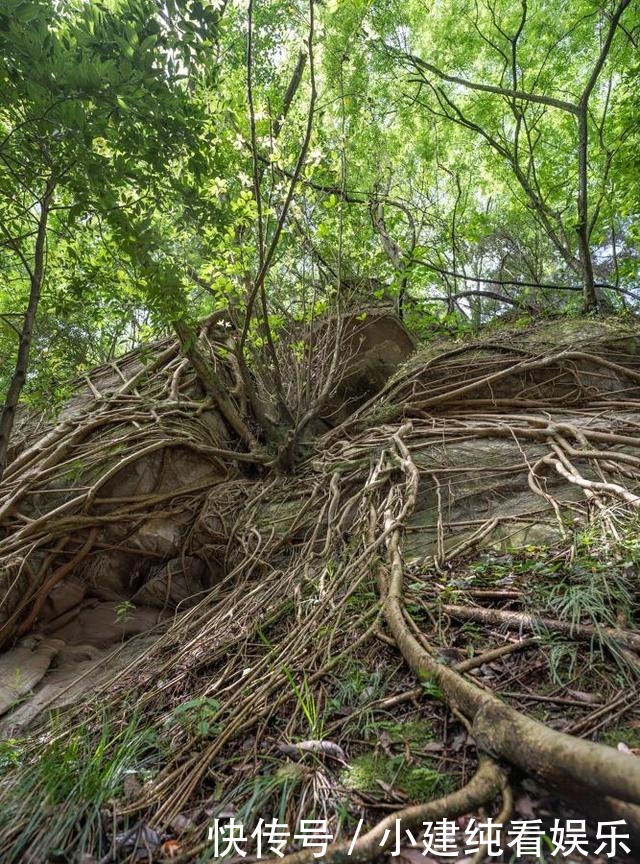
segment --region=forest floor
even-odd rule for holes
[[[577,321],[572,329],[542,328],[520,338],[495,337],[425,350],[374,398],[319,441],[312,456],[293,477],[235,473],[197,492],[105,493],[106,484],[132,463],[121,430],[133,423],[132,453],[189,435],[203,411],[191,395],[161,400],[161,392],[181,395],[175,378],[184,361],[169,351],[144,384],[139,375],[125,400],[79,404],[86,435],[64,445],[65,483],[70,462],[90,464],[90,484],[74,478],[73,496],[46,498],[39,516],[15,521],[3,540],[4,564],[40,543],[47,550],[69,535],[82,553],[109,521],[184,520],[180,556],[214,556],[224,564],[222,577],[186,610],[180,604],[151,631],[123,642],[86,672],[83,693],[20,730],[7,714],[0,750],[0,829],[6,862],[209,861],[228,851],[227,862],[283,857],[287,864],[373,860],[387,854],[407,862],[636,861],[638,854],[640,771],[639,499],[640,349],[637,327],[616,321],[607,326]],[[8,471],[3,501],[31,482],[31,493],[52,487],[51,453],[61,446],[50,426],[38,433],[38,446],[23,451],[19,483]],[[503,825],[502,842],[487,846],[479,828],[490,820]],[[124,596],[116,609],[121,624],[136,614],[135,604]],[[177,402],[187,417],[180,433],[170,414]],[[144,419],[140,408],[152,399],[156,419]],[[617,844],[605,839],[619,821]],[[17,700],[28,706],[38,688]],[[6,626],[30,613],[20,608]],[[324,850],[323,833],[337,841]]]

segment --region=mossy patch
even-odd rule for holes
[[[619,727],[611,730],[603,734],[600,740],[603,743],[616,748],[619,743],[623,743],[631,749],[636,749],[640,748],[640,729]]]
[[[408,765],[404,755],[389,756],[383,753],[374,751],[356,758],[343,775],[343,782],[348,788],[368,793],[372,795],[382,795],[386,789],[390,788],[405,795],[411,804],[430,800],[451,790],[453,784],[449,776],[429,767],[414,764]]]
[[[418,718],[407,722],[383,722],[377,725],[380,736],[385,736],[388,742],[385,751],[377,748],[354,759],[350,767],[343,774],[343,781],[348,788],[379,795],[389,788],[406,795],[409,802],[425,801],[449,791],[452,787],[451,779],[434,768],[419,764],[419,758],[426,745],[434,740],[433,724],[428,720]],[[402,749],[401,753],[394,754],[392,749]]]
[[[422,719],[416,719],[411,721],[400,723],[396,723],[384,722],[380,723],[380,729],[386,732],[390,739],[392,744],[403,744],[408,743],[411,748],[420,749],[427,743],[434,740],[433,724],[430,721]]]

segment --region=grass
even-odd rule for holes
[[[4,837],[3,861],[9,864],[30,860],[46,861],[64,854],[63,860],[79,859],[84,852],[108,851],[108,843],[103,824],[103,809],[112,799],[122,796],[125,777],[132,773],[142,776],[154,771],[160,756],[157,737],[137,716],[119,728],[105,718],[97,729],[82,728],[58,737],[59,729],[54,725],[37,741],[37,750],[28,750],[18,741],[6,742],[0,754],[0,835]]]
[[[387,675],[381,667],[371,670],[350,658],[340,669],[340,676],[329,704],[330,710],[335,711],[347,707],[353,708],[381,697],[384,693]]]
[[[640,605],[637,587],[637,574],[640,567],[640,539],[639,522],[637,518],[625,524],[618,540],[612,539],[597,522],[575,535],[572,550],[529,546],[494,555],[485,554],[466,564],[455,580],[450,580],[439,595],[440,602],[464,602],[467,588],[523,588],[520,610],[531,614],[567,622],[573,627],[579,624],[592,626],[597,633],[604,628],[633,627]],[[551,681],[558,685],[568,682],[576,674],[580,648],[571,638],[540,627],[537,634],[543,643]],[[588,643],[590,664],[595,664],[604,659],[606,653],[616,657],[618,669],[624,680],[628,680],[630,672],[627,659],[604,634]],[[483,638],[484,628],[467,621],[460,629],[467,642]]]
[[[596,529],[592,528],[577,535],[571,560],[558,562],[558,556],[548,565],[544,558],[537,565],[537,578],[531,580],[526,593],[526,609],[530,612],[568,622],[573,627],[579,624],[591,625],[598,634],[602,628],[632,627],[637,606],[637,597],[634,589],[637,579],[635,575],[640,558],[634,553],[634,560],[628,561],[629,554],[636,551],[635,531],[630,529],[621,543],[606,542]],[[542,637],[548,646],[547,653],[551,678],[558,684],[570,679],[575,672],[577,660],[577,645],[565,637],[543,632]],[[620,672],[627,678],[630,673],[627,660],[616,644],[604,634],[592,640],[589,646],[589,659],[592,664],[603,658],[606,650],[615,658]]]
[[[550,678],[552,685],[560,686],[573,679],[578,667],[579,653],[579,646],[560,634],[544,631],[540,636],[542,649],[547,659]]]
[[[291,662],[274,650],[287,637],[296,607],[291,599],[279,601],[257,627],[240,662],[249,667],[267,651],[273,652],[272,667],[290,701],[273,712],[256,736],[250,731],[228,743],[216,755],[189,803],[196,812],[233,812],[235,818],[249,826],[261,817],[294,825],[302,819],[327,819],[335,833],[358,818],[365,807],[371,820],[379,803],[389,806],[428,801],[452,790],[462,773],[451,745],[452,729],[440,720],[445,711],[435,700],[421,699],[419,712],[412,700],[384,704],[385,697],[399,696],[417,686],[394,649],[373,638],[350,652],[348,624],[377,600],[368,583],[349,597],[342,638],[336,638],[328,657],[340,659],[318,683],[309,677],[317,667],[304,667],[296,658]],[[142,782],[171,761],[168,741],[188,744],[194,754],[205,751],[235,711],[233,704],[202,696],[190,697],[229,662],[222,653],[214,665],[201,668],[202,681],[194,674],[181,703],[154,705],[152,721],[136,716],[124,724],[120,717],[93,722],[62,735],[60,727],[52,726],[39,740],[3,742],[0,748],[0,832],[6,837],[3,862],[62,860],[80,861],[84,851],[98,858],[111,850],[112,814],[122,810],[125,778],[132,773]],[[441,578],[416,576],[410,582],[407,607],[429,639],[482,650],[495,644],[486,627],[470,622],[439,628],[439,602],[465,602],[468,587],[523,588],[522,601],[514,607],[575,622],[616,625],[621,615],[631,623],[637,606],[631,576],[640,561],[640,543],[612,546],[594,534],[579,538],[572,557],[564,550],[537,547],[468,559],[445,577],[451,584],[445,592],[427,596]],[[596,657],[591,667],[586,659],[590,646],[556,634],[542,634],[549,675],[535,673],[534,691],[580,678],[574,688],[607,693],[612,663]],[[349,766],[318,753],[287,758],[277,745],[306,739],[329,740],[342,746]],[[504,689],[526,689],[529,685],[516,677],[529,661],[524,653],[496,666],[497,674],[514,675],[515,683]],[[605,743],[638,746],[636,730],[620,728],[602,736]],[[548,704],[533,704],[527,710],[544,721],[548,715]],[[423,691],[436,699],[441,695],[433,679],[423,680]],[[125,816],[114,826],[118,832],[128,829]],[[332,635],[330,621],[322,638]],[[570,717],[581,718],[580,706]]]
[[[291,762],[287,762],[264,774],[258,776],[234,790],[228,801],[229,805],[234,801],[245,799],[237,811],[236,820],[246,825],[252,825],[261,817],[286,822],[288,814],[299,796],[300,790],[310,774],[302,764]]]
[[[640,748],[640,729],[636,728],[631,728],[619,727],[605,732],[600,739],[601,742],[616,748],[619,743],[623,743],[631,749],[636,749]]]
[[[632,619],[633,597],[628,574],[609,561],[586,558],[573,563],[563,571],[556,580],[542,580],[531,592],[533,608],[574,625],[585,623],[598,627],[603,626],[617,627],[620,618],[626,621]]]

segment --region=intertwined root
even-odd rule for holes
[[[496,763],[511,765],[582,805],[597,792],[604,808],[640,831],[640,769],[622,753],[556,731],[509,706],[470,674],[478,666],[468,659],[454,668],[440,657],[439,633],[414,622],[404,600],[406,567],[431,567],[437,575],[474,547],[541,524],[568,546],[575,521],[595,520],[615,544],[637,509],[640,472],[640,359],[610,349],[605,355],[572,348],[542,355],[484,343],[424,361],[316,445],[316,454],[291,477],[242,475],[249,454],[240,454],[242,469],[232,467],[232,444],[220,425],[214,437],[203,419],[210,405],[193,397],[194,381],[173,348],[164,346],[143,380],[133,375],[116,395],[84,405],[80,419],[52,428],[7,471],[2,508],[6,533],[2,551],[10,577],[9,600],[26,571],[30,585],[22,601],[7,604],[6,639],[32,625],[51,586],[93,554],[105,530],[127,524],[126,534],[152,516],[171,520],[188,514],[182,554],[205,557],[224,548],[225,578],[196,605],[163,625],[161,635],[95,695],[102,709],[142,713],[159,735],[171,738],[171,752],[158,773],[117,809],[120,816],[144,813],[157,825],[167,825],[204,796],[242,743],[251,742],[244,762],[256,769],[264,753],[277,753],[279,743],[309,737],[309,726],[321,715],[334,674],[374,644],[393,642],[418,678],[434,684],[459,722],[466,724],[484,763],[468,789],[419,811],[450,816],[492,796],[506,782]],[[185,488],[115,495],[115,481],[140,460],[173,447],[192,448],[219,476]],[[209,732],[201,736],[175,722],[176,708],[189,700],[210,700]],[[621,624],[604,633],[637,668],[637,635]],[[56,491],[38,515],[25,519],[20,508],[52,485]],[[92,477],[73,488],[61,484],[66,471],[79,462]],[[92,714],[83,707],[70,712],[62,739]],[[19,771],[10,776],[0,799],[9,802],[19,785]],[[379,828],[358,849],[364,860]],[[488,650],[485,662],[507,653],[503,648]],[[44,836],[43,829],[31,842],[35,850]]]

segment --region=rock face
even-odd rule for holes
[[[364,313],[350,315],[345,319],[341,348],[340,382],[321,415],[326,427],[333,427],[344,421],[354,410],[376,394],[416,350],[416,341],[397,316],[387,310],[372,310]],[[321,340],[327,343],[326,351],[333,350],[336,321],[321,322],[318,329]]]
[[[344,343],[344,352],[349,361],[338,391],[343,400],[355,404],[360,404],[377,393],[397,370],[416,351],[416,342],[409,332],[395,315],[383,312],[370,312],[363,317],[354,316],[347,322]]]
[[[406,416],[414,418],[412,456],[424,479],[402,549],[408,562],[438,558],[442,553],[467,546],[522,547],[549,544],[571,534],[574,524],[625,504],[615,488],[620,480],[634,489],[639,483],[634,471],[626,470],[638,456],[636,431],[640,422],[640,329],[634,321],[573,319],[550,322],[522,331],[487,333],[480,339],[454,345],[425,346],[407,370],[408,386],[398,385],[389,398],[406,402]],[[620,463],[605,461],[608,448],[625,453]],[[586,454],[601,452],[600,462]],[[599,498],[598,483],[606,483]],[[607,439],[610,434],[619,436],[618,441]]]
[[[0,714],[5,713],[12,705],[25,696],[35,687],[44,676],[52,661],[64,645],[64,641],[57,639],[47,639],[39,640],[33,637],[28,637],[12,650],[0,657]]]
[[[342,443],[329,433],[338,467],[358,460],[375,461],[377,450],[371,446],[371,430],[376,429],[377,448],[388,447],[403,417],[413,424],[406,438],[421,479],[416,506],[402,543],[406,564],[432,561],[455,549],[491,546],[499,548],[547,545],[571,534],[574,524],[625,504],[613,487],[600,498],[589,485],[604,480],[614,487],[622,481],[636,494],[637,433],[640,423],[640,329],[635,323],[578,319],[551,322],[523,332],[486,332],[481,338],[431,344],[420,349],[385,388],[385,393],[344,425],[350,439]],[[300,524],[299,514],[305,499],[273,498],[260,515],[261,525],[280,524],[284,533],[294,523],[299,536],[311,528]],[[606,450],[610,447],[623,454],[621,464],[607,463]],[[604,451],[600,463],[581,453]],[[608,434],[619,435],[619,440],[608,441]]]
[[[168,515],[156,514],[144,519],[112,521],[98,531],[96,550],[75,570],[58,583],[48,597],[37,620],[37,629],[73,644],[84,643],[104,648],[150,626],[151,619],[191,604],[223,576],[223,568],[217,557],[211,554],[211,528],[192,555],[185,554],[184,541],[193,523],[193,512],[186,508]],[[386,311],[347,317],[342,345],[345,367],[341,382],[326,412],[332,425],[377,392],[415,349],[415,341],[397,318]],[[114,513],[114,502],[166,496],[178,490],[203,489],[214,490],[228,478],[226,472],[198,452],[179,445],[158,449],[136,460],[102,484],[95,510],[106,517]],[[208,427],[212,441],[223,442],[226,431],[214,411],[199,412],[198,425]],[[129,614],[129,627],[123,627],[116,619],[115,608],[124,601],[133,603],[137,609]],[[92,386],[110,392],[114,384],[113,377],[100,372]],[[37,495],[31,512],[46,512],[52,503]],[[143,367],[136,360],[122,364],[131,373],[138,374]],[[64,481],[57,494],[62,502],[69,497]],[[84,405],[77,396],[72,402],[76,411]],[[197,383],[189,389],[197,397]],[[79,466],[77,479],[85,479]],[[66,408],[62,416],[71,416]]]

